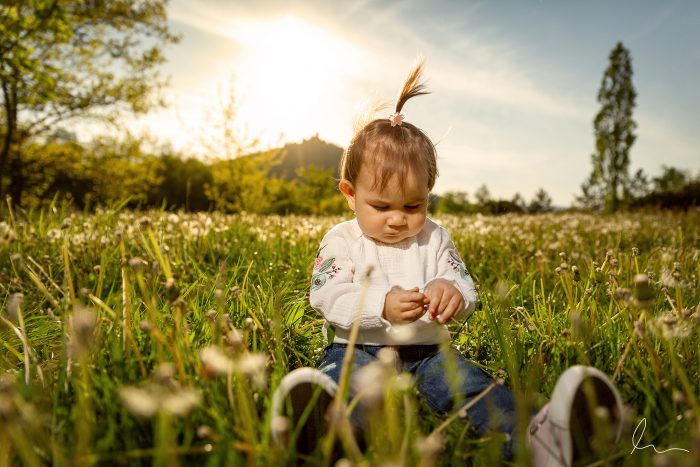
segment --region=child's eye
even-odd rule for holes
[[[414,210],[420,207],[422,205],[420,204],[417,204],[413,205],[405,205],[405,208],[409,210]]]
[[[387,207],[389,206],[379,205],[372,205],[373,208],[379,211],[384,211],[389,208]]]

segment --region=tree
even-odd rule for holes
[[[440,197],[435,207],[435,212],[443,214],[464,214],[469,213],[472,209],[466,192],[462,191],[448,191]]]
[[[526,203],[524,199],[520,194],[516,192],[514,196],[512,197],[511,202],[520,212],[524,212],[526,209]]]
[[[486,207],[491,200],[492,200],[490,192],[485,184],[482,184],[476,191],[474,195],[477,206],[478,205],[481,207]]]
[[[142,113],[161,103],[157,91],[166,83],[156,70],[165,60],[162,52],[165,45],[177,42],[179,38],[169,32],[166,10],[167,0],[31,0],[7,0],[0,5],[0,90],[2,109],[0,113],[0,174],[9,174],[10,190],[15,202],[19,204],[26,183],[22,152],[25,144],[35,137],[49,133],[60,123],[78,119],[95,119],[116,123],[124,110]],[[4,193],[4,180],[0,176],[0,199]]]
[[[630,182],[629,191],[630,197],[634,199],[642,197],[648,195],[650,191],[649,186],[649,182],[648,178],[643,169],[638,169],[635,173]]]
[[[662,174],[658,177],[653,178],[654,191],[659,193],[668,192],[678,192],[682,190],[692,178],[686,171],[672,167],[662,165]]]
[[[548,193],[542,188],[539,188],[534,197],[530,203],[528,207],[528,211],[533,213],[550,211],[552,208],[552,200]]]
[[[593,169],[589,178],[582,186],[583,195],[578,198],[579,203],[587,207],[603,207],[606,212],[616,211],[620,208],[623,197],[628,193],[629,183],[629,151],[636,138],[635,134],[636,124],[632,117],[632,112],[635,105],[636,94],[632,82],[632,70],[630,53],[620,41],[609,56],[609,64],[604,73],[597,99],[603,105],[594,120],[594,130],[596,142],[596,152],[591,156]]]

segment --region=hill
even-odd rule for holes
[[[270,176],[282,178],[290,180],[296,177],[296,172],[298,168],[303,167],[314,166],[321,169],[333,169],[335,178],[338,176],[339,164],[343,152],[343,148],[328,142],[322,140],[316,135],[299,143],[288,143],[284,147],[268,151],[264,154],[274,155],[276,161],[270,171]],[[255,156],[260,154],[250,155]]]

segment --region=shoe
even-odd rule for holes
[[[337,385],[335,381],[317,369],[308,367],[293,370],[283,377],[273,396],[272,402],[271,433],[275,443],[282,446],[286,446],[293,441],[296,445],[296,454],[304,456],[309,456],[315,451],[318,441],[327,428],[326,413],[337,391]]]
[[[600,456],[600,451],[614,445],[619,440],[622,429],[621,417],[622,411],[622,403],[617,389],[604,373],[592,367],[578,365],[569,368],[561,375],[556,384],[550,401],[530,422],[527,435],[533,466],[538,467],[568,467],[592,460]]]

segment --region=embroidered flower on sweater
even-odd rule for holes
[[[328,279],[334,278],[341,269],[335,262],[335,257],[325,259],[320,255],[321,249],[319,250],[314,263],[314,272],[312,276],[312,285],[311,290],[316,290],[322,287]]]
[[[465,266],[458,253],[453,249],[448,250],[450,257],[447,261],[454,270],[454,271],[459,273],[462,279],[466,279],[471,275]]]

